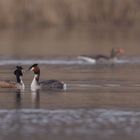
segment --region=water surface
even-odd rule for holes
[[[6,80],[15,80],[13,73],[16,65],[22,65],[24,68],[24,76],[23,78],[26,88],[24,92],[19,92],[14,89],[0,89],[0,139],[29,139],[34,140],[59,139],[63,140],[68,139],[78,140],[107,139],[113,140],[134,139],[138,140],[140,135],[139,133],[140,119],[140,79],[139,75],[140,63],[140,50],[139,46],[140,42],[139,35],[140,32],[131,30],[128,31],[124,30],[102,31],[89,28],[90,29],[78,29],[72,30],[61,29],[59,30],[53,29],[33,31],[18,31],[1,31],[0,34],[0,78]],[[67,83],[67,91],[48,91],[30,92],[30,84],[33,78],[33,73],[26,70],[34,63],[38,63],[41,70],[41,80],[52,79],[58,79]],[[101,64],[96,64],[90,63],[77,59],[77,56],[84,54],[104,54],[108,55],[112,47],[121,47],[125,49],[125,54],[117,61],[115,65]]]

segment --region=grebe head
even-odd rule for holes
[[[120,48],[117,48],[116,51],[117,54],[124,54],[124,49]]]
[[[119,55],[124,54],[124,49],[120,48],[112,48],[111,53],[111,57],[115,57]]]
[[[23,76],[23,71],[22,73],[23,68],[20,66],[16,66],[16,70],[14,72],[15,76],[16,74],[17,82],[20,83],[21,82],[21,78],[19,77]]]
[[[40,70],[38,66],[38,64],[34,64],[28,69],[34,72],[34,74],[40,75]]]
[[[23,68],[20,66],[16,66],[16,70],[14,72],[15,75],[19,77],[22,76],[23,76],[23,71],[22,73]]]

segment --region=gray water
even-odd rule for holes
[[[13,74],[16,65],[22,65],[24,69],[24,75],[23,79],[26,87],[25,91],[20,92],[15,89],[0,89],[0,139],[23,140],[27,139],[34,140],[46,140],[59,139],[63,140],[67,139],[78,140],[91,140],[95,139],[100,140],[109,140],[122,140],[126,139],[131,140],[138,140],[140,135],[140,79],[139,75],[140,63],[140,50],[139,46],[140,42],[139,35],[140,31],[126,30],[113,30],[109,31],[105,30],[96,30],[91,28],[87,29],[62,29],[32,30],[26,31],[20,30],[16,31],[10,30],[0,32],[0,74],[1,80],[10,80],[15,81],[15,78]],[[33,78],[33,73],[26,70],[34,63],[38,63],[41,70],[41,80],[54,79],[58,79],[64,81],[67,85],[67,90],[63,91],[45,91],[41,90],[37,92],[31,92],[30,88],[30,84]],[[101,54],[109,55],[110,50],[114,47],[120,47],[124,49],[125,53],[114,65],[104,64],[95,64],[83,61],[78,59],[77,56],[84,54],[94,55]]]

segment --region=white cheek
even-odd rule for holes
[[[32,72],[34,69],[34,67],[32,67],[31,70]]]

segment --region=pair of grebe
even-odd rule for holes
[[[28,69],[34,72],[34,76],[33,80],[31,84],[31,90],[34,91],[38,90],[39,89],[57,90],[64,90],[66,89],[66,85],[65,83],[58,80],[51,80],[41,81],[41,82],[39,81],[40,77],[40,67],[39,69],[38,64],[34,64]],[[16,82],[8,81],[0,81],[0,88],[13,88],[23,90],[25,89],[25,86],[22,80],[23,72],[23,68],[20,66],[16,66],[16,71],[15,69],[14,73],[16,77]]]
[[[113,48],[111,51],[110,56],[106,56],[101,54],[94,56],[82,55],[77,57],[81,60],[83,60],[90,63],[115,63],[120,55],[124,53],[124,50],[121,48]]]

